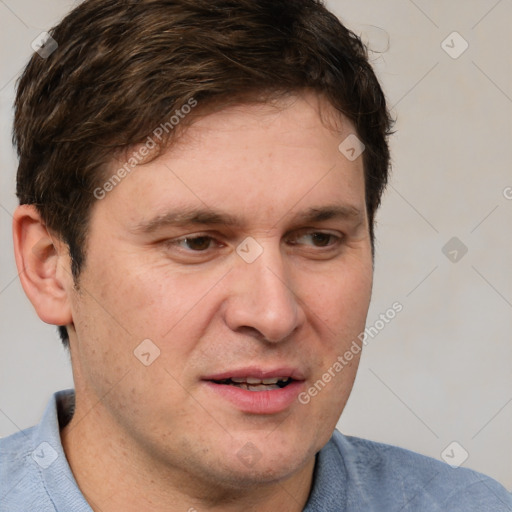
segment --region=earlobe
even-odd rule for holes
[[[21,283],[26,294],[33,305],[38,315],[44,322],[55,325],[68,325],[72,323],[72,318],[68,295],[72,287],[72,279],[69,269],[69,260],[65,246],[62,242],[54,240],[48,231],[37,210],[33,205],[21,205],[15,211],[13,217],[13,233],[15,257]],[[64,264],[65,271],[61,272]]]

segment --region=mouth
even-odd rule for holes
[[[304,375],[296,369],[290,368],[277,368],[273,370],[264,370],[253,367],[225,372],[220,374],[212,375],[202,379],[206,386],[207,391],[213,400],[220,398],[223,403],[227,402],[242,412],[256,414],[276,414],[290,408],[297,399],[298,395],[305,385]]]
[[[244,378],[234,377],[220,380],[211,380],[216,384],[233,386],[240,389],[255,392],[268,391],[282,389],[291,384],[294,379],[287,377],[276,377],[264,379],[252,378],[250,377]]]

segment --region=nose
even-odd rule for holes
[[[251,334],[272,343],[276,343],[286,339],[301,326],[305,318],[303,307],[294,292],[291,280],[279,248],[272,250],[267,247],[258,259],[251,263],[246,262],[237,256],[235,267],[230,274],[229,296],[226,300],[224,314],[226,322],[230,329],[240,333]]]

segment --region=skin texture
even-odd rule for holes
[[[77,402],[75,416],[61,434],[65,451],[79,486],[96,511],[184,510],[239,511],[302,510],[310,490],[316,454],[327,442],[350,394],[358,364],[358,354],[307,405],[295,400],[286,410],[273,414],[245,413],[209,388],[203,377],[243,367],[267,369],[292,366],[303,374],[302,392],[311,387],[364,330],[372,283],[372,257],[365,203],[362,157],[350,162],[337,147],[353,130],[348,121],[335,115],[317,96],[306,94],[271,104],[232,107],[199,119],[161,157],[138,167],[93,207],[84,266],[77,291],[72,280],[66,247],[46,231],[33,207],[21,206],[15,214],[15,245],[23,286],[43,321],[68,326]],[[186,212],[195,208],[232,216],[237,224],[202,224],[170,225],[153,222],[171,211]],[[328,207],[347,208],[356,214],[323,220],[303,220],[306,211]],[[253,263],[246,263],[235,250],[247,236],[254,238],[264,251]],[[151,339],[161,354],[147,367],[133,353],[144,339]],[[240,454],[254,454],[250,465]],[[121,163],[112,162],[112,175]]]

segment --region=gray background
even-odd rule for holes
[[[511,0],[358,0],[331,0],[327,5],[372,46],[371,56],[398,122],[392,144],[394,171],[378,219],[374,297],[367,321],[370,326],[397,300],[404,309],[367,344],[354,390],[339,426],[343,432],[405,447],[438,458],[450,443],[457,441],[447,452],[456,462],[466,450],[470,456],[463,464],[488,474],[512,489],[512,441],[509,434],[512,423],[512,348],[510,332],[512,327],[511,231],[512,211],[512,184],[512,61]],[[30,41],[57,22],[76,2],[57,0],[0,0],[0,245],[0,437],[37,423],[51,392],[73,386],[68,357],[57,338],[55,328],[43,324],[34,313],[19,284],[12,251],[11,214],[17,203],[14,195],[16,162],[10,140],[15,79],[31,53]],[[442,249],[453,236],[460,240],[444,251],[459,261],[451,262]],[[453,33],[458,32],[470,47],[455,59],[465,43]],[[462,257],[461,242],[469,251]]]

